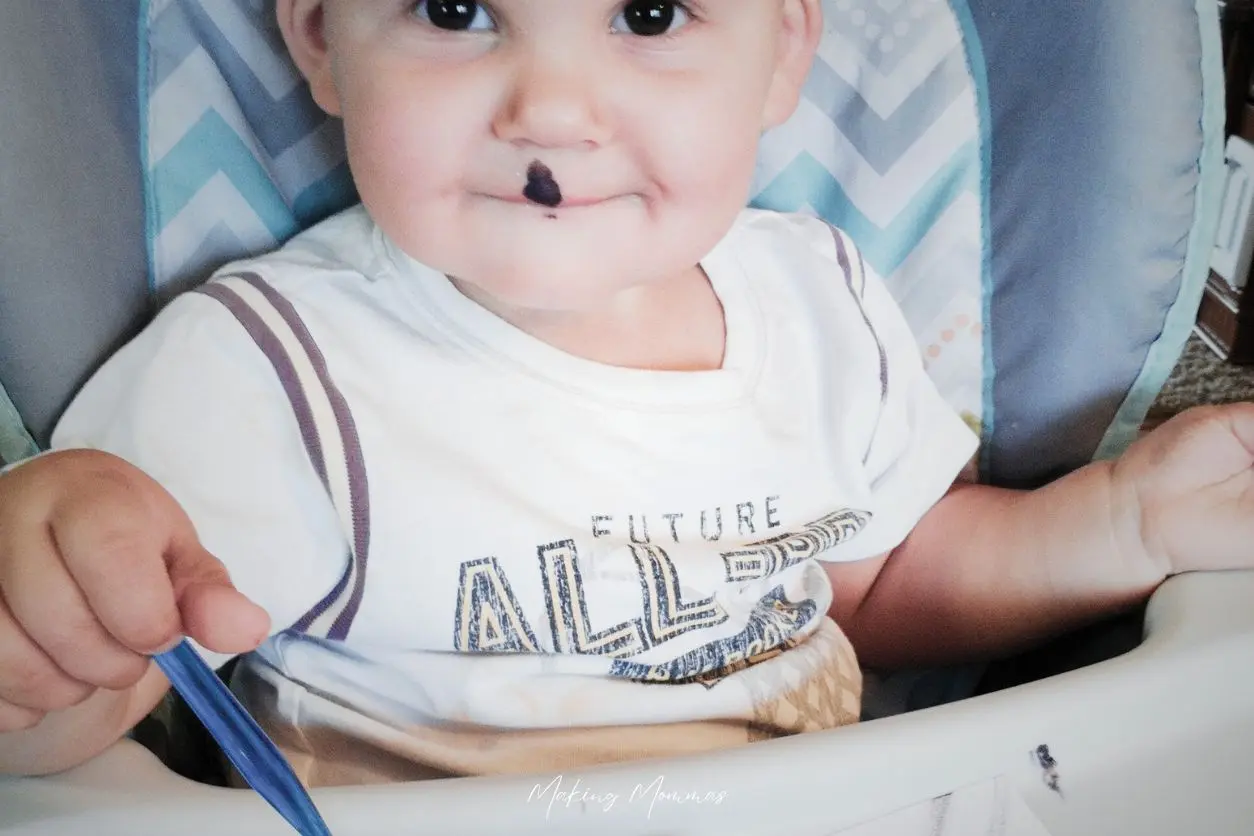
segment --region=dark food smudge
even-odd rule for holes
[[[533,161],[527,169],[528,182],[523,192],[525,198],[534,203],[551,208],[559,206],[563,200],[560,187],[553,177],[552,171],[540,161]]]
[[[1035,758],[1043,773],[1043,780],[1050,789],[1061,796],[1060,778],[1057,769],[1057,762],[1051,753],[1048,744],[1041,744],[1034,751]]]

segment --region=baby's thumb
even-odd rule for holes
[[[254,650],[269,634],[270,621],[266,612],[235,589],[223,564],[195,540],[172,546],[167,556],[170,576],[185,635],[211,651],[227,654],[245,653]]]

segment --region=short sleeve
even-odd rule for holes
[[[144,332],[118,352],[92,377],[71,404],[51,437],[53,449],[96,448],[119,456],[152,476],[184,507],[205,547],[224,562],[237,589],[268,611],[276,633],[296,622],[333,588],[347,565],[347,542],[330,501],[307,456],[295,419],[274,368],[231,314],[213,298],[193,293],[175,299]],[[219,666],[229,658],[202,651],[211,664]]]
[[[921,350],[901,310],[884,283],[865,263],[848,237],[838,232],[838,245],[848,263],[862,313],[879,350],[881,403],[863,463],[866,508],[871,517],[860,534],[830,552],[830,561],[854,561],[880,555],[899,546],[925,514],[947,492],[978,448],[978,436],[943,398],[924,368]]]

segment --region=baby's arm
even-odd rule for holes
[[[1120,461],[1093,463],[1039,490],[1027,492],[972,485],[955,487],[923,517],[910,536],[889,555],[857,563],[827,565],[836,594],[832,614],[849,635],[864,664],[873,667],[902,667],[1002,656],[1141,602],[1171,573],[1201,569],[1249,568],[1254,560],[1254,404],[1187,412],[1139,442]]]
[[[921,521],[904,543],[888,555],[861,562],[826,564],[836,597],[831,615],[843,626],[866,666],[892,668],[946,663],[1005,655],[1143,600],[1166,575],[1144,551],[1131,550],[1122,545],[1112,509],[1110,464],[1094,464],[1039,490],[1027,493],[972,484],[955,486]]]
[[[246,332],[220,303],[193,293],[173,301],[140,336],[111,359],[74,400],[53,436],[53,452],[0,477],[0,772],[45,772],[71,766],[97,753],[121,736],[161,698],[164,684],[146,657],[184,635],[196,641],[214,665],[257,646],[267,633],[291,625],[342,577],[347,546],[336,515],[306,452],[280,380]]]

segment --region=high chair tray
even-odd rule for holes
[[[1144,644],[1127,655],[1075,672],[959,703],[840,730],[763,743],[704,757],[542,775],[319,790],[313,795],[334,833],[358,836],[413,834],[772,834],[831,834],[966,787],[995,785],[1038,819],[1045,831],[1000,827],[989,832],[1155,836],[1249,834],[1254,825],[1254,572],[1180,576],[1164,585],[1149,605]],[[0,834],[128,834],[285,834],[286,825],[253,793],[200,786],[174,776],[138,744],[122,742],[88,765],[47,779],[0,779]],[[1058,791],[1049,787],[1048,759],[1053,759]],[[906,827],[874,831],[906,834]]]

